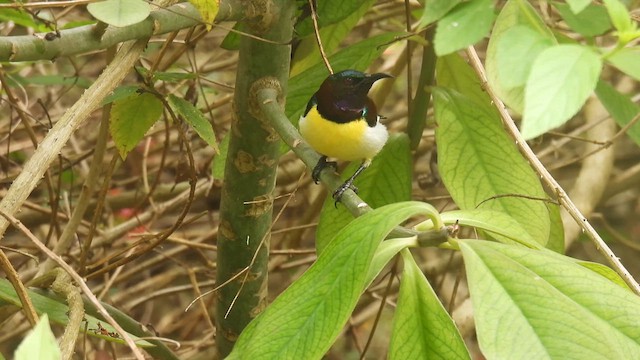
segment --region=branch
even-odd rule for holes
[[[203,23],[198,11],[189,3],[181,3],[169,7],[154,11],[144,21],[125,27],[119,27],[109,26],[104,29],[105,23],[100,23],[59,31],[60,37],[56,37],[49,41],[45,39],[45,33],[31,35],[0,37],[0,62],[13,62],[43,60],[55,60],[56,58],[102,50],[125,41],[148,38],[154,35],[160,35],[191,27]],[[215,22],[230,20],[238,20],[250,11],[237,0],[221,0]]]
[[[608,261],[613,268],[622,278],[629,287],[638,295],[640,295],[640,286],[631,275],[584,216],[572,201],[564,190],[552,176],[536,156],[521,135],[514,122],[503,103],[493,91],[489,84],[482,64],[474,48],[469,46],[466,52],[472,66],[482,82],[483,88],[487,92],[500,115],[507,132],[514,140],[519,150],[531,165],[534,170],[541,178],[546,186],[554,191],[559,202],[594,243],[599,251]]]
[[[279,89],[269,87],[265,87],[257,91],[257,99],[262,112],[282,139],[306,165],[309,168],[313,168],[318,162],[320,155],[303,140],[298,132],[283,112],[282,108],[278,105]],[[388,235],[391,237],[404,237],[417,236],[418,242],[421,247],[432,246],[437,246],[447,241],[449,234],[449,227],[424,232],[420,232],[402,227],[397,227]],[[351,190],[349,189],[343,195],[340,201],[352,214],[355,218],[371,210],[369,206]],[[323,171],[320,175],[320,179],[324,185],[332,191],[341,186],[343,181],[338,175],[329,171]]]

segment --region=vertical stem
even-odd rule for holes
[[[266,305],[268,248],[272,218],[273,193],[281,141],[278,135],[262,116],[255,98],[256,85],[268,78],[280,84],[282,92],[286,92],[290,58],[290,42],[292,34],[294,2],[289,0],[252,1],[250,5],[261,17],[245,23],[248,33],[280,44],[276,44],[247,37],[241,39],[234,100],[234,116],[222,190],[217,260],[217,282],[221,284],[233,279],[220,289],[215,310],[219,358],[223,358],[228,355],[240,333],[249,322],[259,314]],[[247,267],[248,271],[234,278]]]

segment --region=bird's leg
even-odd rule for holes
[[[356,194],[359,190],[353,185],[353,181],[368,167],[371,161],[366,159],[358,168],[351,177],[350,177],[333,193],[333,197],[337,204],[340,200],[344,192],[348,189],[352,189]]]
[[[321,156],[318,162],[312,171],[312,178],[316,184],[318,184],[320,179],[319,179],[321,171],[322,171],[325,167],[330,166],[334,168],[334,170],[337,170],[337,162],[333,161],[327,161],[327,156]]]

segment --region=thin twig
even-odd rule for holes
[[[311,12],[311,16],[314,28],[314,32],[321,56],[325,65],[330,73],[331,74],[335,74],[330,64],[327,56],[324,50],[320,36],[316,10],[314,4],[314,0],[308,0],[310,7]]]
[[[514,122],[503,103],[497,96],[489,85],[483,66],[473,46],[467,48],[466,53],[472,66],[479,77],[483,85],[483,89],[487,92],[499,113],[508,133],[515,141],[517,147],[531,165],[533,169],[541,178],[548,188],[552,189],[555,192],[559,202],[594,243],[599,252],[605,257],[613,268],[623,279],[628,286],[638,295],[640,295],[640,286],[592,226],[568,196],[567,194],[539,160],[521,135]]]

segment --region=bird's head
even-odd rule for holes
[[[374,82],[383,78],[390,78],[390,75],[383,73],[368,74],[354,70],[345,70],[331,75],[324,80],[319,90],[320,96],[330,97],[336,99],[345,99],[349,98],[354,99],[361,99],[364,101]]]

